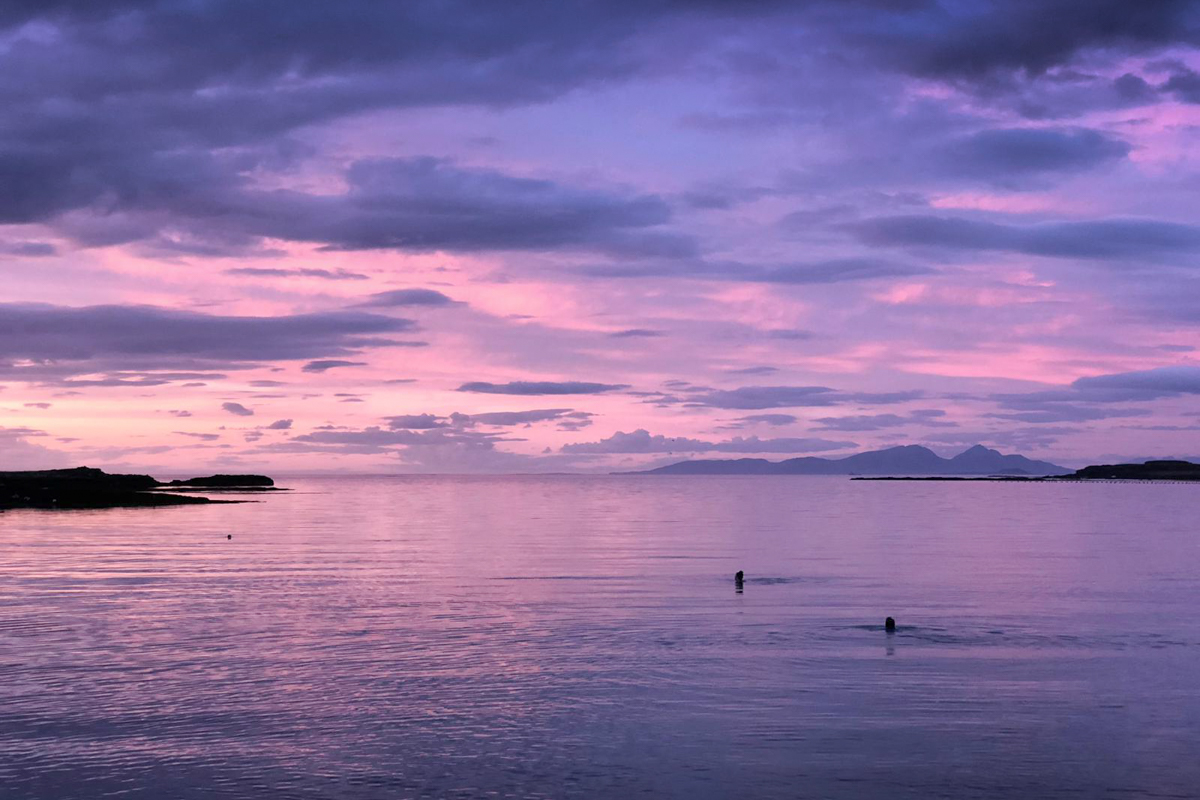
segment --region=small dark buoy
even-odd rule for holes
[[[894,619],[890,616],[885,619],[885,631],[889,633],[894,633],[896,630],[896,623]]]
[[[232,534],[228,534],[227,537],[228,540],[231,540],[232,538]]]

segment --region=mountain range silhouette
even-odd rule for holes
[[[1004,454],[981,445],[975,445],[951,458],[942,458],[928,448],[917,445],[904,445],[839,458],[801,457],[778,461],[755,458],[704,460],[688,460],[633,474],[711,474],[722,475],[737,474],[868,475],[1063,475],[1074,471],[1048,462],[1035,460],[1016,454]]]

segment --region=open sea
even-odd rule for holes
[[[250,497],[255,503],[170,508],[0,514],[0,799],[381,798],[1200,798],[1200,485],[887,482],[799,476],[514,477],[310,477],[279,480],[295,491]],[[733,573],[746,571],[744,591],[735,592]],[[900,624],[895,635],[882,630],[888,614]]]

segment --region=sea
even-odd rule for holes
[[[280,479],[292,491],[234,497],[242,504],[0,514],[0,796],[3,800],[253,798],[1158,798],[1200,798],[1200,485],[1121,483],[880,482],[809,476],[540,476],[476,477],[342,476]]]

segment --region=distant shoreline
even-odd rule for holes
[[[1025,476],[1059,475],[1070,474],[1072,470],[1049,462],[1034,460],[1018,454],[1004,454],[981,445],[975,445],[950,458],[943,458],[926,447],[918,445],[901,445],[837,458],[805,456],[778,461],[756,458],[688,460],[644,471],[639,474],[728,474],[878,475],[979,476],[1002,475]]]
[[[909,481],[965,482],[1038,483],[1104,484],[1113,483],[1168,483],[1187,484],[1200,483],[1200,477],[1180,477],[1106,478],[1098,477],[1080,478],[1073,476],[849,476],[852,481]]]
[[[164,482],[147,475],[129,474],[110,474],[94,468],[79,467],[73,469],[9,472],[0,472],[0,511],[20,509],[61,510],[178,506],[183,505],[232,503],[241,501],[212,499],[171,492],[276,491],[272,478],[258,475],[219,475]]]
[[[926,481],[1048,482],[1052,481],[1089,482],[1103,481],[1200,482],[1200,464],[1179,460],[1152,460],[1137,464],[1105,464],[1088,466],[1073,472],[1049,463],[1036,461],[1017,455],[1004,455],[978,445],[950,459],[944,459],[923,447],[910,445],[869,452],[840,459],[800,458],[777,462],[755,459],[686,461],[642,472],[618,473],[629,475],[844,475],[856,480]]]
[[[1200,464],[1185,461],[1167,460],[1153,460],[1138,464],[1094,465],[1083,468],[1070,475],[1042,476],[1006,476],[1002,475],[982,476],[853,476],[851,480],[904,481],[971,481],[1083,483],[1144,482],[1200,483]]]

